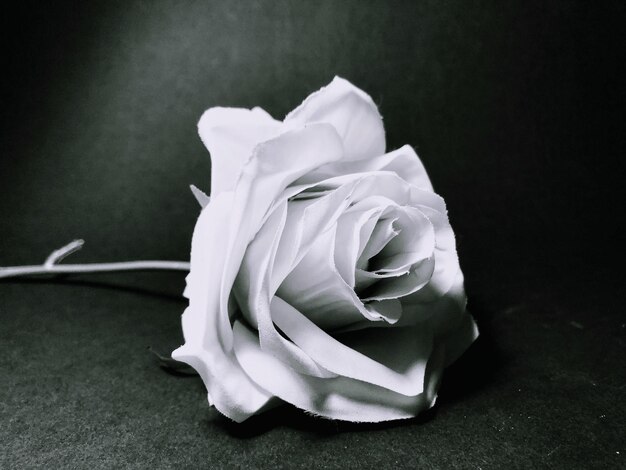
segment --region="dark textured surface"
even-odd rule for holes
[[[166,352],[180,343],[182,274],[144,273],[74,277],[61,282],[0,282],[0,468],[226,467],[267,468],[355,467],[456,468],[624,468],[626,423],[626,324],[620,239],[623,235],[623,80],[616,67],[624,61],[623,2],[606,2],[595,8],[583,2],[510,2],[506,6],[488,2],[395,2],[392,8],[384,2],[158,2],[20,6],[3,14],[4,41],[9,47],[3,79],[2,136],[0,143],[0,265],[41,263],[50,251],[77,237],[86,238],[86,248],[73,256],[75,262],[135,259],[186,259],[197,208],[186,187],[190,182],[208,190],[211,165],[194,128],[202,110],[213,105],[262,106],[279,118],[338,73],[372,94],[386,121],[389,149],[408,143],[417,147],[438,191],[447,199],[472,307],[483,336],[446,375],[438,406],[420,419],[392,425],[358,426],[313,419],[287,407],[236,426],[208,409],[200,379],[168,375],[157,366],[147,346]]]

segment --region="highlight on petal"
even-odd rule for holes
[[[198,124],[198,131],[203,143],[210,152],[212,165],[211,170],[211,195],[215,195],[223,191],[233,189],[245,164],[249,159],[255,146],[262,142],[272,139],[284,131],[282,123],[274,119],[266,112],[260,108],[247,109],[214,107],[204,112]]]
[[[342,139],[346,152],[344,160],[348,161],[373,158],[385,153],[385,134],[382,119],[371,97],[348,81],[336,76],[330,84],[309,96],[301,105],[286,116],[285,123],[296,123],[303,124],[315,122],[323,122],[332,124]]]

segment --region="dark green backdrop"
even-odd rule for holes
[[[447,199],[472,307],[484,335],[463,360],[448,373],[438,406],[424,418],[399,425],[364,427],[318,421],[287,408],[237,426],[209,411],[199,379],[173,377],[160,370],[145,348],[150,345],[165,352],[178,345],[183,275],[162,273],[74,277],[65,281],[3,282],[0,286],[0,467],[229,467],[305,468],[342,465],[441,468],[616,467],[624,464],[626,323],[620,238],[623,234],[624,87],[617,66],[624,61],[624,2],[439,2],[329,1],[22,3],[3,12],[4,67],[0,169],[0,265],[41,263],[50,251],[79,236],[88,242],[74,262],[186,258],[198,207],[187,188],[191,182],[208,191],[211,163],[195,131],[202,110],[212,106],[261,106],[279,118],[338,74],[371,94],[384,117],[390,150],[411,143],[423,160],[439,193]]]

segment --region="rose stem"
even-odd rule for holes
[[[51,253],[42,265],[35,265],[4,267],[0,267],[0,278],[16,277],[29,275],[50,274],[87,273],[107,272],[141,270],[168,270],[189,271],[190,267],[190,263],[177,261],[165,261],[157,260],[104,263],[69,264],[63,265],[56,264],[62,259],[80,249],[84,245],[84,240],[75,240],[67,245]]]

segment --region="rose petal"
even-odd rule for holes
[[[414,266],[408,273],[397,277],[382,279],[368,288],[360,294],[364,302],[375,300],[380,301],[390,299],[397,299],[411,294],[421,289],[430,282],[435,265],[434,258],[429,258]]]
[[[211,154],[211,195],[215,195],[222,191],[232,189],[235,185],[243,167],[252,154],[253,148],[259,143],[273,138],[284,131],[282,123],[273,119],[270,115],[260,108],[249,109],[213,107],[204,112],[198,124],[198,132],[204,144]]]
[[[222,312],[227,312],[228,297],[248,245],[262,225],[276,199],[290,183],[306,172],[322,164],[340,159],[343,154],[341,142],[334,128],[327,124],[311,124],[304,128],[287,132],[276,138],[258,145],[255,149],[253,156],[243,168],[236,190],[228,225],[229,241],[225,248],[227,261],[221,280],[220,308]]]
[[[398,299],[387,299],[389,300],[375,301],[371,301],[365,304],[365,307],[374,317],[385,320],[385,322],[391,325],[396,324],[403,314],[403,307],[401,303]]]
[[[303,124],[313,122],[323,122],[332,124],[340,135],[346,149],[345,160],[356,160],[372,158],[383,154],[385,150],[385,134],[381,116],[370,96],[344,79],[336,77],[330,84],[309,96],[301,105],[286,116],[285,123],[296,123]]]
[[[435,231],[431,222],[419,209],[408,206],[403,206],[390,211],[388,215],[395,218],[395,225],[398,231],[397,235],[390,238],[383,248],[370,257],[369,264],[369,270],[381,273],[386,272],[402,272],[419,262],[432,256],[435,248]]]
[[[410,326],[430,321],[435,335],[444,336],[457,327],[463,321],[467,300],[463,286],[463,275],[459,268],[455,276],[455,281],[449,290],[441,296],[433,298],[431,293],[425,296],[420,296],[425,287],[415,293],[399,299],[402,305],[402,315],[396,324],[392,325],[384,322],[373,323],[369,321],[362,320],[354,324],[346,326],[340,329],[334,330],[333,334],[367,328],[383,329]]]
[[[224,414],[236,420],[242,420],[253,414],[266,404],[270,397],[247,378],[232,356],[232,332],[229,315],[228,302],[233,284],[247,246],[258,230],[275,198],[295,179],[319,165],[341,158],[343,151],[342,144],[333,127],[325,124],[314,124],[302,129],[291,131],[256,147],[253,157],[244,165],[235,192],[220,192],[226,196],[219,199],[214,198],[200,215],[193,237],[191,263],[187,289],[191,306],[183,316],[183,328],[186,344],[174,352],[173,358],[187,363],[198,370],[216,407]],[[214,287],[220,285],[218,292]]]
[[[346,175],[329,179],[317,184],[299,186],[299,190],[318,190],[323,187],[325,191],[352,182],[357,182],[354,190],[351,194],[355,209],[360,203],[368,203],[374,200],[374,196],[390,200],[392,204],[405,206],[424,205],[445,211],[445,204],[442,198],[434,193],[416,188],[392,173],[386,172],[374,172],[366,175]],[[419,263],[408,273],[403,275],[403,269],[392,275],[401,277],[382,284],[374,291],[368,294],[364,300],[387,300],[410,294],[423,287],[432,273],[434,260],[428,259]],[[302,308],[305,313],[309,314],[319,308],[325,303],[320,301],[315,307],[311,307],[310,303],[304,307],[302,299],[310,285],[310,279],[306,269],[301,269],[301,283],[289,282],[290,291],[284,296]],[[340,261],[346,280],[352,281],[342,261],[348,262],[351,254],[338,251],[338,257],[348,257],[348,261],[342,258]],[[315,311],[315,322],[326,316],[323,311]],[[311,270],[315,269],[320,270],[319,264],[311,263]],[[335,289],[344,288],[340,284],[333,282]],[[359,308],[358,302],[354,301],[355,307]],[[328,286],[326,294],[332,290]],[[321,271],[317,278],[323,276]],[[340,298],[348,298],[343,294]],[[423,255],[420,252],[418,258]],[[316,295],[320,292],[318,288]]]
[[[433,191],[432,184],[424,167],[420,159],[412,147],[408,145],[404,145],[403,147],[375,158],[346,164],[345,172],[362,173],[373,171],[388,171],[396,174],[404,180],[422,190]],[[341,164],[335,164],[336,167]]]
[[[355,202],[362,201],[373,196],[380,196],[391,200],[398,205],[406,205],[411,206],[424,205],[446,214],[446,207],[443,198],[431,191],[424,190],[410,184],[394,173],[382,171],[375,171],[364,174],[351,174],[332,177],[318,182],[302,183],[297,179],[285,195],[291,197],[303,191],[327,191],[356,180],[360,181],[352,196]]]
[[[227,224],[228,212],[232,205],[234,195],[230,192],[222,192],[214,198],[199,216],[192,239],[191,269],[187,279],[187,294],[189,298],[189,305],[182,317],[182,325],[186,343],[171,354],[174,359],[189,364],[199,373],[213,402],[218,410],[236,421],[242,421],[259,411],[272,396],[261,388],[244,373],[231,350],[224,347],[224,343],[232,340],[232,330],[227,317],[220,315],[219,306],[219,283],[211,282],[214,272],[221,272],[225,264],[224,250],[214,248],[226,245],[226,232],[215,228]]]
[[[380,220],[357,265],[356,276],[356,289],[363,301],[393,299],[407,295],[423,287],[429,280],[434,268],[433,251],[435,247],[434,230],[430,221],[419,209],[408,206],[393,205],[386,208],[380,216],[385,218]],[[366,266],[368,271],[363,270]]]
[[[280,398],[300,408],[317,415],[329,418],[357,422],[377,422],[414,417],[420,412],[431,407],[434,403],[441,373],[443,356],[436,348],[428,361],[424,379],[424,392],[414,396],[406,396],[378,386],[344,377],[321,379],[297,373],[271,355],[266,353],[260,349],[255,334],[239,322],[235,322],[234,328],[235,340],[235,351],[240,364],[254,380]],[[422,336],[418,332],[416,342],[430,347],[428,341],[421,343]],[[411,351],[415,354],[429,356],[427,351]],[[389,342],[395,342],[392,334]]]
[[[371,234],[371,236],[363,248],[360,254],[358,262],[360,269],[366,269],[367,263],[370,259],[380,253],[380,252],[390,241],[396,237],[399,233],[394,227],[394,223],[397,221],[397,217],[389,217],[382,220],[379,219]]]
[[[375,227],[378,215],[383,209],[377,207],[372,209],[359,211],[350,210],[341,215],[337,222],[336,239],[334,253],[334,259],[336,267],[342,278],[348,286],[354,289],[356,281],[355,278],[355,270],[360,254],[371,235]]]
[[[294,200],[289,202],[288,207],[287,220],[281,238],[272,272],[272,278],[270,294],[273,295],[285,278],[307,253],[317,237],[335,224],[338,218],[350,203],[350,197],[356,182],[342,186],[317,198]]]
[[[457,360],[479,335],[478,329],[472,316],[467,313],[466,308],[467,300],[463,284],[463,274],[458,268],[453,282],[449,290],[442,296],[431,302],[410,304],[403,299],[403,305],[406,313],[402,319],[422,321],[428,320],[432,327],[436,340],[445,350],[445,367]]]
[[[343,161],[325,165],[305,175],[296,182],[300,184],[319,182],[329,178],[351,174],[364,174],[375,171],[385,171],[390,172],[398,176],[404,180],[420,189],[433,192],[433,188],[427,173],[421,161],[411,146],[407,145],[391,152],[371,158],[354,161]]]
[[[404,276],[409,274],[410,270],[402,271],[398,271],[379,273],[366,271],[361,269],[357,268],[355,275],[356,282],[355,286],[355,290],[360,294],[367,291],[367,289],[377,282],[388,278]]]
[[[300,372],[320,377],[335,376],[324,370],[292,343],[284,338],[277,332],[271,319],[270,306],[270,280],[274,264],[279,240],[284,227],[287,213],[287,203],[283,201],[272,213],[247,249],[239,272],[234,285],[234,292],[244,316],[252,326],[256,327],[259,332],[262,348],[282,360],[290,367]]]
[[[421,212],[425,214],[433,225],[435,232],[435,240],[436,246],[434,252],[434,260],[435,264],[433,273],[429,282],[424,288],[412,294],[410,299],[406,299],[410,302],[429,302],[440,298],[450,290],[460,269],[456,246],[454,233],[450,225],[447,215],[431,208],[426,206],[418,206]]]
[[[301,309],[312,321],[324,328],[330,329],[354,322],[364,317],[374,320],[370,312],[366,310],[354,291],[342,278],[334,265],[333,254],[335,243],[335,230],[329,230],[319,235],[306,254],[287,276],[277,291],[277,295]]]
[[[272,301],[272,317],[276,325],[299,347],[317,363],[326,369],[341,376],[363,381],[386,388],[405,395],[413,396],[422,392],[425,367],[431,346],[430,338],[422,329],[414,331],[400,342],[397,335],[380,336],[376,342],[377,347],[386,347],[391,350],[389,356],[374,355],[376,360],[351,347],[347,346],[331,336],[295,308],[277,296]],[[376,359],[386,360],[384,364]],[[380,346],[382,342],[386,346]]]
[[[429,296],[419,297],[420,292],[399,299],[403,306],[403,315],[396,326],[407,326],[425,322],[429,322],[433,330],[437,344],[442,343],[441,339],[459,327],[465,321],[467,298],[464,290],[462,272],[458,268],[452,286],[446,293],[434,299]],[[349,329],[361,329],[368,325],[356,324],[345,328]],[[374,324],[376,328],[384,325]]]

